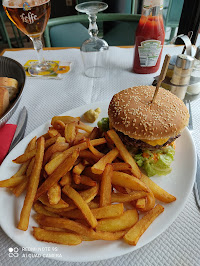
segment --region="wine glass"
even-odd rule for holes
[[[76,10],[80,12],[85,13],[88,15],[89,23],[89,27],[88,31],[91,37],[87,40],[81,45],[80,49],[82,56],[85,69],[85,75],[89,77],[93,77],[97,78],[102,77],[106,74],[107,56],[108,51],[109,47],[106,41],[102,39],[97,37],[98,33],[98,28],[96,22],[97,17],[97,13],[107,9],[108,5],[106,3],[98,1],[89,1],[91,2],[86,2],[76,5]]]
[[[46,76],[54,74],[58,69],[58,64],[52,61],[45,61],[42,55],[43,47],[41,38],[46,26],[48,20],[50,15],[50,11],[51,7],[50,0],[3,0],[3,6],[6,13],[10,20],[26,35],[32,40],[35,51],[36,49],[38,61],[30,66],[28,72],[29,70],[30,75],[35,76],[44,75]]]

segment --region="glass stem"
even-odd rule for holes
[[[97,37],[98,33],[98,27],[96,23],[97,16],[95,15],[97,14],[88,14],[88,18],[90,23],[89,22],[89,27],[88,31],[92,38],[93,37]]]
[[[34,48],[37,54],[37,58],[39,62],[39,64],[43,63],[44,62],[43,53],[43,46],[41,38],[41,36],[39,37],[31,38],[31,39],[33,43]]]

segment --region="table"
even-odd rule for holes
[[[153,81],[153,77],[159,74],[159,71],[153,74],[143,75],[133,74],[131,71],[133,56],[133,48],[124,48],[110,47],[109,56],[109,69],[105,78],[97,79],[86,78],[83,74],[83,66],[79,49],[60,49],[46,50],[43,55],[50,60],[64,60],[72,62],[72,67],[70,72],[61,80],[55,80],[27,79],[23,95],[17,111],[8,122],[11,123],[16,123],[19,112],[24,105],[27,107],[29,116],[25,136],[33,130],[48,120],[54,115],[58,115],[68,110],[90,103],[100,101],[109,101],[114,94],[133,85],[150,85]],[[34,253],[25,252],[28,257],[22,257],[23,253],[18,246],[0,229],[0,265],[66,265],[70,266],[74,265],[87,265],[91,266],[95,265],[113,265],[126,266],[130,265],[143,266],[161,266],[165,265],[190,266],[196,266],[200,265],[200,254],[199,250],[200,238],[200,213],[195,203],[194,194],[192,192],[183,211],[169,228],[162,234],[153,241],[140,249],[126,255],[104,261],[85,263],[66,263],[43,258],[34,258]],[[200,156],[200,99],[197,97],[191,104],[193,115],[194,130],[192,134],[196,145],[197,152]],[[5,50],[4,55],[12,58],[23,64],[29,59],[35,59],[35,53],[32,49],[26,50]],[[165,46],[163,51],[162,62],[166,53],[171,55],[181,53],[183,47],[179,46]],[[15,258],[10,258],[8,248],[18,247],[19,249],[19,256]]]

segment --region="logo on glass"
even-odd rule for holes
[[[23,6],[23,10],[26,11],[32,10],[31,9],[30,5],[26,2],[24,2]]]

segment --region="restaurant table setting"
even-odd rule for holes
[[[16,125],[19,114],[23,107],[26,107],[28,114],[28,120],[25,132],[25,137],[41,125],[50,120],[53,116],[62,114],[69,111],[68,114],[72,115],[83,110],[87,110],[93,107],[103,107],[102,113],[107,114],[107,107],[109,102],[114,94],[124,89],[135,86],[144,85],[151,85],[155,77],[159,75],[161,68],[156,73],[150,74],[136,74],[132,72],[134,48],[129,48],[109,47],[108,58],[105,75],[100,78],[89,78],[84,73],[84,68],[79,49],[66,49],[44,50],[44,57],[51,61],[62,61],[71,62],[71,70],[63,75],[62,79],[42,79],[39,77],[31,78],[27,78],[20,103],[16,111],[6,124]],[[199,250],[200,236],[200,211],[197,206],[194,195],[192,191],[187,199],[186,203],[174,221],[168,225],[165,231],[140,248],[128,253],[116,254],[114,251],[104,257],[92,260],[71,258],[69,260],[61,258],[57,258],[58,261],[48,259],[41,255],[37,257],[35,253],[31,253],[28,249],[24,249],[17,244],[0,228],[0,265],[103,265],[190,265],[200,265],[200,254]],[[194,96],[185,95],[190,100],[193,120],[193,130],[190,132],[193,138],[197,153],[200,157],[200,100],[198,95]],[[35,51],[31,50],[5,51],[4,56],[9,57],[17,61],[23,65],[29,60],[35,60]],[[161,61],[161,67],[164,60],[165,54],[174,55],[181,54],[183,46],[168,45],[164,46]],[[4,138],[6,133],[1,133]],[[54,246],[59,248],[59,244]],[[24,243],[24,248],[26,247],[26,243]],[[75,112],[72,110],[76,108]]]

